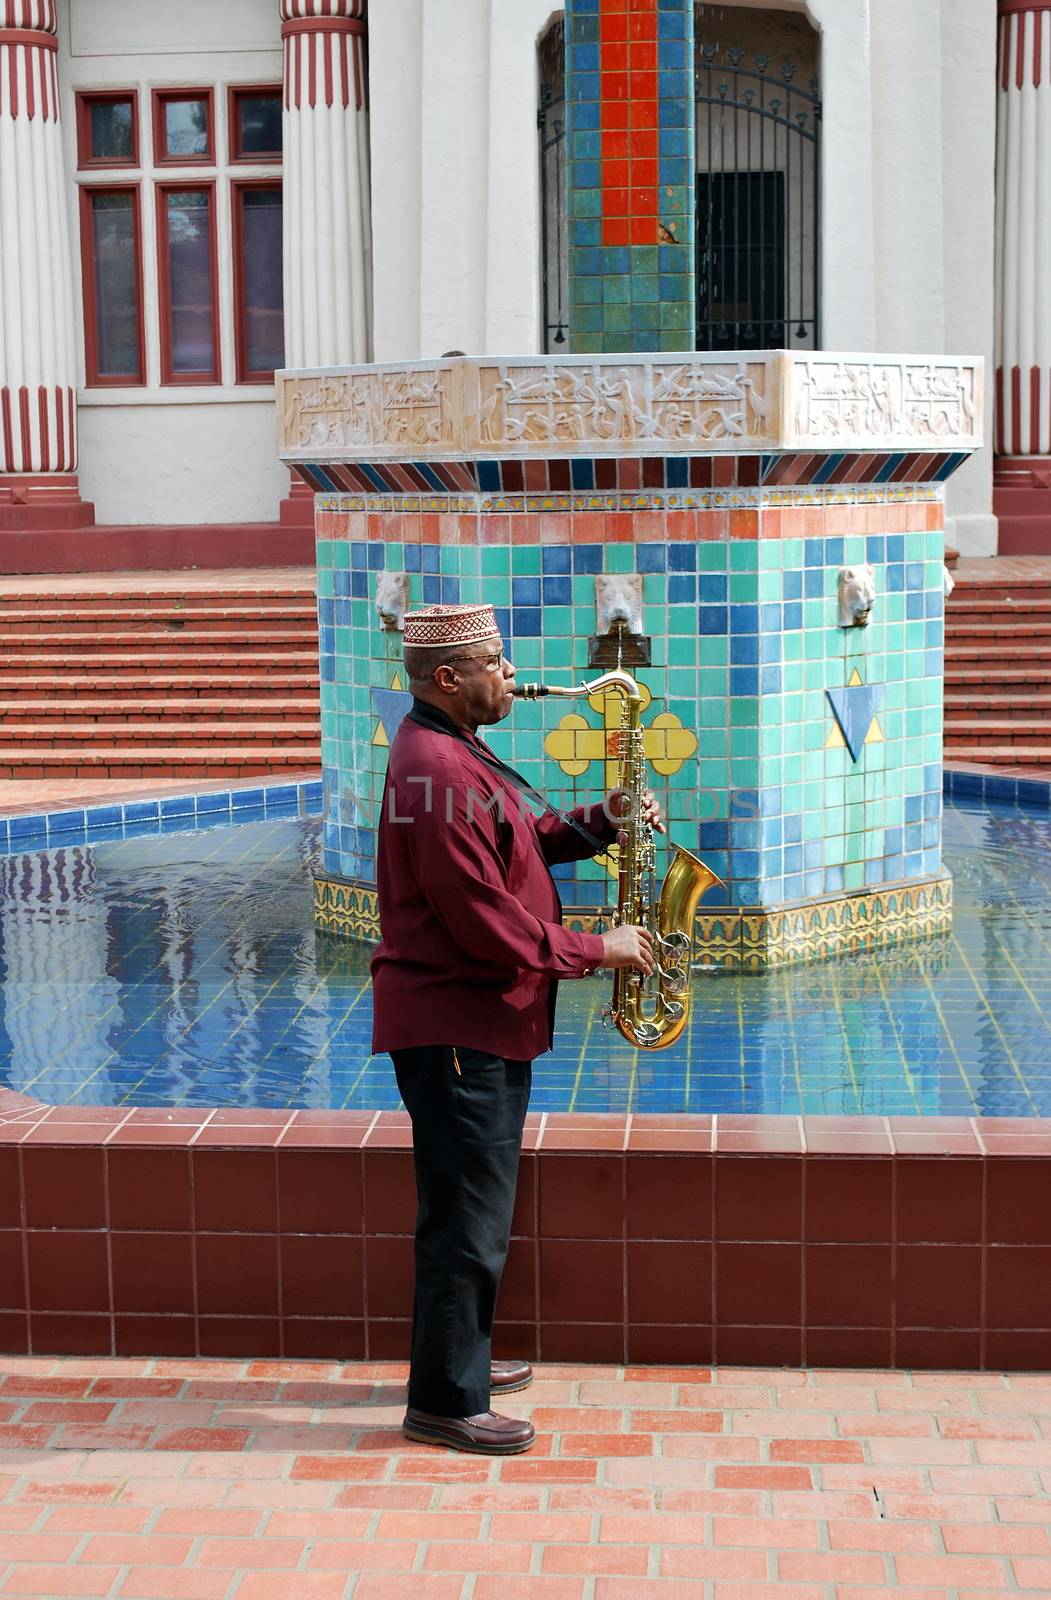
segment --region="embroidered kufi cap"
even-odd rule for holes
[[[403,646],[421,648],[469,645],[499,636],[500,631],[497,624],[493,605],[435,605],[419,611],[406,613],[404,620]]]

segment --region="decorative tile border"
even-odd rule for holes
[[[885,486],[862,484],[840,487],[806,484],[773,489],[755,487],[614,489],[589,491],[458,494],[448,496],[395,494],[320,494],[315,497],[315,513],[321,517],[354,513],[423,515],[430,514],[529,514],[553,512],[575,513],[601,511],[624,513],[639,511],[821,508],[912,503],[940,503],[943,497],[939,484],[911,483]]]
[[[150,799],[139,799],[45,812],[0,816],[0,857],[26,851],[97,842],[114,838],[167,833],[261,819],[278,815],[321,814],[323,799],[320,778]]]
[[[751,972],[863,951],[886,944],[931,936],[952,926],[952,879],[946,871],[928,879],[845,895],[767,911],[734,907],[698,912],[695,930],[694,959],[697,966]],[[315,919],[320,930],[343,939],[375,944],[380,936],[377,896],[374,886],[324,875],[315,879]],[[579,932],[602,932],[608,927],[608,917],[585,908],[565,907],[564,924]]]
[[[1044,807],[1051,807],[1051,779],[1038,779],[1015,777],[1005,773],[978,769],[960,768],[945,770],[944,775],[944,794],[953,796]]]

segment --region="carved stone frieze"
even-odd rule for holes
[[[829,357],[820,355],[793,359],[789,371],[788,442],[803,447],[859,447],[886,448],[900,443],[910,449],[971,449],[981,443],[982,417],[982,363],[946,359]]]
[[[507,360],[451,358],[439,362],[277,374],[280,452],[285,461],[347,461],[732,453],[786,450],[970,451],[982,443],[982,362],[945,358],[834,355],[774,351],[723,355],[530,358]]]

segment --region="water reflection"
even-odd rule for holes
[[[311,873],[319,854],[319,822],[294,818],[34,853],[0,861],[0,1081],[50,1101],[87,1104],[204,1104],[384,1108],[399,1103],[387,1059],[371,1057],[367,951],[315,935],[311,918]],[[693,1025],[678,1046],[663,1054],[636,1054],[600,1021],[609,983],[600,979],[562,986],[557,1049],[536,1065],[534,1105],[537,1109],[925,1114],[1051,1115],[1051,817],[1046,813],[958,801],[946,807],[946,853],[957,883],[953,932],[923,942],[755,977],[697,976]]]

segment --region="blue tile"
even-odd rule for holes
[[[705,635],[716,635],[727,634],[729,627],[729,610],[728,606],[702,605],[698,609],[698,625],[699,633]]]
[[[542,632],[541,618],[542,614],[539,607],[515,606],[512,610],[512,621],[511,632],[514,637],[539,637]]]
[[[542,549],[542,570],[545,575],[557,575],[570,574],[572,567],[572,558],[571,547],[567,545],[545,545]]]
[[[10,841],[12,845],[40,838],[46,840],[47,830],[46,814],[26,814],[9,817],[8,824]]]
[[[59,835],[63,833],[74,832],[83,832],[86,826],[86,813],[84,809],[78,809],[49,813],[47,817],[47,829],[49,836]]]
[[[573,568],[574,572],[580,574],[600,574],[603,569],[603,555],[604,547],[599,544],[579,544],[572,547]]]
[[[123,809],[125,822],[135,822],[145,820],[157,821],[160,815],[159,804],[156,800],[124,802]]]
[[[121,805],[101,805],[87,808],[87,822],[89,827],[107,827],[120,825],[124,820]]]
[[[759,695],[759,667],[739,666],[733,666],[730,670],[730,694],[735,697],[752,697]]]
[[[636,546],[636,570],[640,573],[660,573],[665,571],[666,567],[667,546],[662,543],[646,543]]]
[[[221,812],[228,812],[231,808],[231,795],[229,791],[218,791],[199,795],[196,801],[197,815],[206,815]],[[294,786],[288,786],[289,793],[294,796]]]
[[[732,818],[757,818],[761,813],[760,791],[753,788],[739,788],[731,791],[730,798],[730,809]]]

